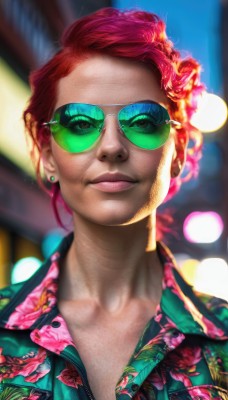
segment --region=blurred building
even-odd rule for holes
[[[58,41],[64,28],[76,18],[94,11],[99,8],[110,5],[109,1],[104,0],[79,2],[71,0],[60,1],[56,0],[49,1],[43,0],[36,1],[24,0],[0,0],[0,37],[1,47],[0,75],[1,89],[0,102],[1,110],[0,133],[0,287],[10,284],[12,266],[19,260],[25,257],[34,256],[41,260],[44,256],[42,250],[42,241],[49,231],[57,227],[51,208],[49,198],[37,187],[32,166],[27,153],[27,148],[24,137],[21,116],[30,92],[28,82],[29,73],[46,61],[58,50]]]

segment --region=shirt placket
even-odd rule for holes
[[[68,330],[65,322],[63,318],[60,314],[55,315],[55,317],[50,319],[50,313],[38,326],[33,329],[30,335],[32,341],[38,345],[44,348],[50,352],[64,359],[68,363],[72,364],[76,369],[82,381],[84,390],[88,399],[91,400],[95,400],[94,396],[90,388],[85,368],[83,364],[79,354],[75,346]]]
[[[164,332],[164,336],[169,334],[170,345],[163,339],[157,344],[157,336],[152,341],[151,346],[151,356],[143,361],[142,356],[134,358],[132,358],[131,362],[127,368],[133,367],[137,371],[137,375],[135,376],[129,374],[129,376],[125,376],[124,378],[127,382],[126,386],[122,388],[120,392],[118,392],[118,389],[121,385],[121,381],[116,390],[117,391],[116,398],[119,400],[128,400],[126,399],[137,397],[137,393],[140,393],[140,388],[153,370],[161,363],[170,351],[172,351],[182,343],[185,337],[178,329],[172,328],[174,329],[169,329]],[[153,400],[157,398],[151,387],[151,398],[147,400]],[[153,353],[153,345],[155,350]],[[175,344],[170,344],[173,342]],[[143,351],[143,347],[141,350]]]

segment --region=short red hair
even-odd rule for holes
[[[27,108],[24,113],[24,118],[27,135],[32,139],[32,147],[31,152],[39,181],[43,187],[40,170],[40,156],[43,143],[50,140],[50,132],[41,124],[50,119],[55,108],[58,81],[63,77],[68,75],[77,63],[87,55],[97,52],[115,57],[121,57],[145,63],[156,73],[162,90],[169,100],[169,112],[172,119],[176,119],[182,123],[182,127],[176,130],[176,141],[191,140],[191,146],[187,151],[185,176],[172,179],[168,195],[166,200],[171,198],[179,189],[182,182],[197,174],[198,170],[198,162],[201,155],[202,139],[201,133],[191,125],[190,119],[196,108],[198,96],[203,92],[203,86],[199,80],[200,66],[197,61],[190,57],[183,59],[167,37],[165,24],[157,15],[143,11],[123,11],[113,8],[103,8],[74,22],[64,33],[61,40],[61,49],[53,58],[42,67],[31,74],[30,81],[32,89],[32,95]],[[58,183],[51,184],[51,189],[47,189],[52,197],[52,201],[57,218],[60,222],[57,206],[57,199],[62,200]]]

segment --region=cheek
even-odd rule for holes
[[[173,156],[173,152],[174,146],[170,145],[164,146],[163,148],[156,150],[151,154],[145,154],[144,162],[143,165],[145,170],[144,173],[147,178],[146,180],[148,187],[150,191],[150,201],[152,201],[154,205],[159,206],[157,205],[161,204],[166,196],[169,189],[171,176],[171,167]]]
[[[173,155],[173,147],[171,142],[171,146],[163,146],[162,148],[149,152],[145,152],[143,159],[143,162],[139,163],[139,167],[141,170],[142,175],[146,176],[149,181],[154,182],[154,180],[165,181],[170,179],[170,174]]]
[[[79,154],[68,153],[61,149],[54,143],[52,147],[52,152],[55,164],[56,172],[57,172],[60,185],[64,183],[64,181],[69,182],[73,181],[75,182],[81,179],[82,173],[86,168],[86,155],[81,153]],[[88,165],[88,159],[87,162]]]
[[[68,205],[71,207],[71,201],[76,197],[80,196],[80,188],[86,171],[90,163],[84,154],[70,154],[58,149],[53,150],[53,154],[55,161],[56,172],[58,177],[61,192],[62,196]]]
[[[75,210],[76,205],[84,204],[85,202],[83,196],[83,174],[84,170],[75,162],[69,165],[63,164],[59,165],[59,182],[61,195],[63,199],[67,205],[72,211]]]

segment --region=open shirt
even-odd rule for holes
[[[146,325],[137,345],[116,386],[116,400],[139,400],[192,400],[228,399],[228,314],[227,303],[223,300],[194,292],[181,276],[169,251],[163,244],[157,243],[157,250],[164,269],[162,298],[154,316]],[[54,253],[30,279],[25,282],[0,290],[0,400],[9,399],[45,400],[49,399],[60,400],[95,400],[89,384],[85,368],[65,322],[58,309],[57,298],[59,269],[73,239],[72,234],[65,238]],[[102,364],[102,353],[99,360]]]

